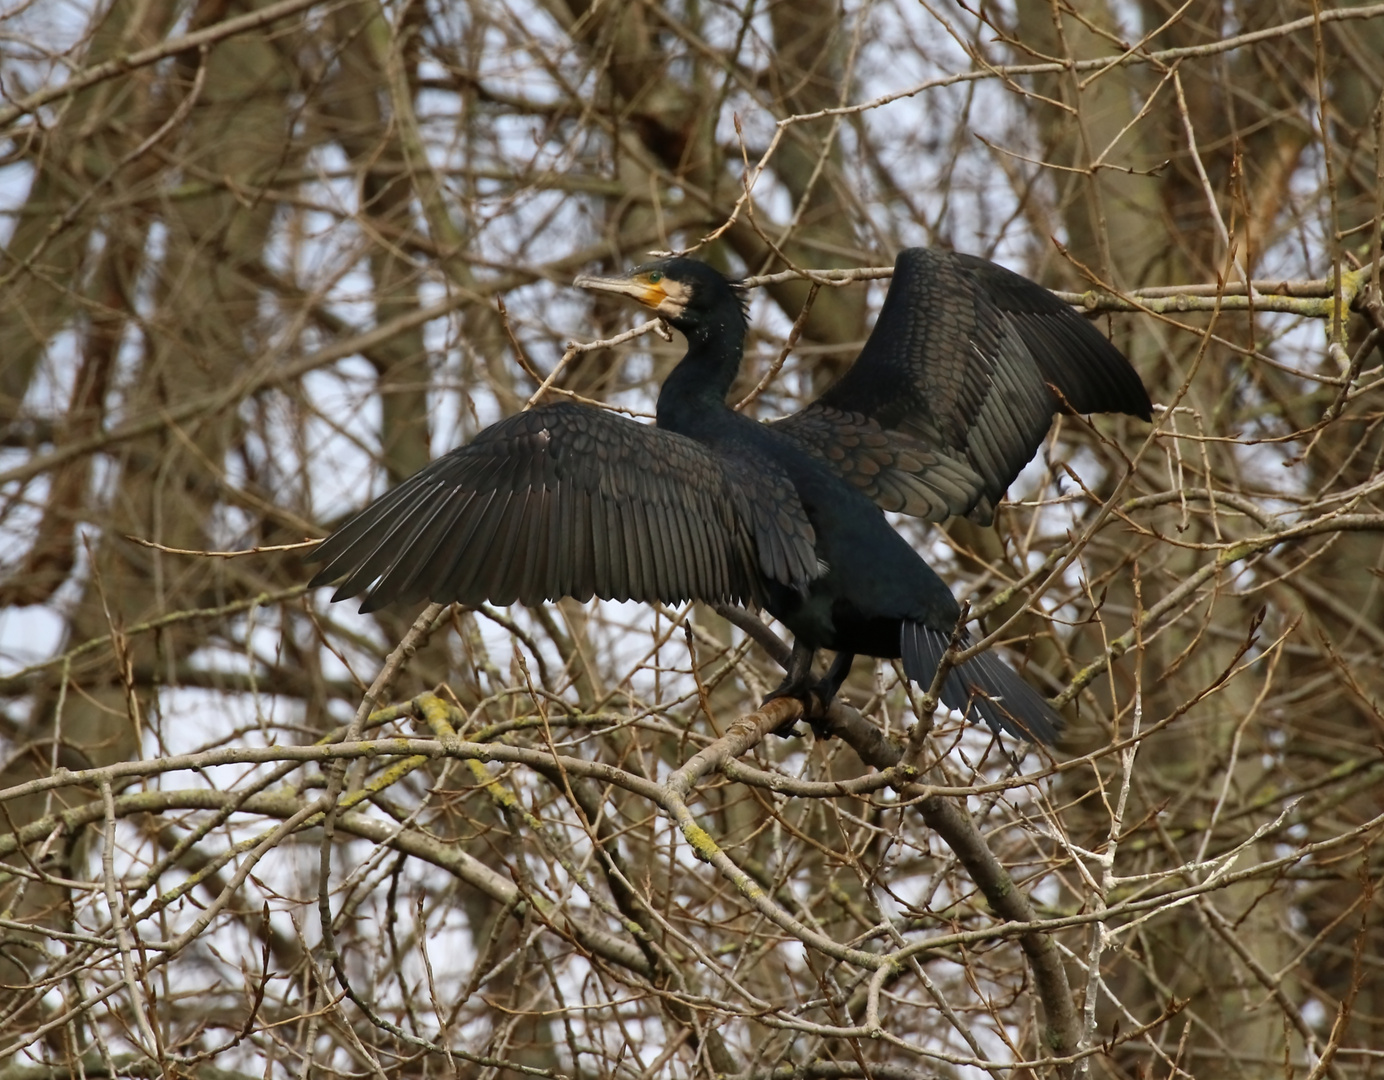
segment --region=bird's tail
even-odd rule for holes
[[[1056,741],[1063,721],[1040,694],[992,652],[988,650],[953,668],[942,683],[941,698],[945,704],[960,711],[968,719],[983,718],[995,732],[1004,731],[1018,737],[1050,744]],[[950,636],[918,623],[904,622],[901,631],[902,661],[906,674],[924,688],[928,687],[950,643]]]

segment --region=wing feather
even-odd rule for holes
[[[458,544],[454,550],[454,564],[458,580],[457,594],[487,598],[492,595],[496,582],[497,563],[505,557],[505,550],[496,544],[496,536],[509,514],[514,492],[507,490],[495,491],[483,508],[483,513],[478,519],[464,546]],[[415,590],[407,598],[409,602],[416,602],[429,594]],[[426,579],[423,574],[414,579],[417,585],[423,585]],[[378,586],[369,603],[377,603]]]
[[[1042,443],[1054,414],[1064,405],[1081,412],[1123,412],[1149,420],[1152,408],[1145,388],[1126,358],[1093,326],[1052,293],[1020,275],[977,257],[927,249],[906,249],[896,260],[894,276],[874,329],[853,366],[815,402],[772,425],[865,492],[882,507],[937,521],[966,513],[983,521]]]
[[[641,508],[646,522],[654,568],[655,587],[660,595],[670,595],[677,591],[670,570],[671,555],[664,516],[658,506],[652,503],[644,503]]]
[[[617,593],[618,587],[613,583],[628,576],[628,569],[625,562],[623,540],[617,507],[612,503],[592,497],[591,502],[593,550],[595,573],[595,594],[603,598],[622,599]]]
[[[594,529],[590,492],[569,487],[564,489],[564,495],[573,500],[575,528],[573,534],[577,542],[567,553],[570,563],[569,569],[570,577],[564,578],[563,582],[572,581],[576,583],[570,592],[578,601],[585,602],[597,593],[597,559],[604,556],[598,554],[592,539]],[[560,590],[553,592],[550,596],[560,595]]]
[[[654,590],[649,574],[648,537],[636,520],[642,508],[638,500],[625,498],[615,503],[620,516],[627,556],[630,568],[630,597],[654,594]]]
[[[380,508],[372,506],[362,518],[352,522],[340,534],[344,558],[355,558],[354,572],[342,583],[342,589],[350,589],[334,599],[350,594],[376,578],[388,573],[395,563],[400,546],[427,524],[427,498],[435,493],[429,490],[419,490],[408,498],[392,499],[383,513],[370,513]]]
[[[543,489],[520,491],[512,497],[510,514],[500,542],[500,549],[507,554],[502,573],[497,578],[497,584],[492,591],[492,603],[507,605],[518,600],[523,585],[526,565],[529,560],[529,546],[534,514],[539,511],[537,505],[542,501]]]
[[[452,516],[449,512],[452,503],[466,500],[466,492],[448,492],[444,490],[427,492],[428,498],[419,497],[400,509],[402,527],[389,533],[359,573],[351,577],[342,587],[349,585],[359,588],[377,576],[386,587],[405,595],[409,594],[416,575],[436,561],[438,547],[446,541],[446,525]],[[401,557],[404,551],[416,551],[416,559],[408,562]],[[377,569],[375,564],[382,561],[386,564]],[[337,595],[350,595],[339,590]]]
[[[398,601],[533,603],[565,596],[661,601],[754,602],[762,598],[765,577],[802,590],[817,573],[813,531],[787,477],[747,467],[690,439],[607,412],[569,403],[559,403],[530,410],[491,426],[469,444],[451,451],[370,505],[317,548],[310,558],[323,564],[311,584],[341,583],[333,599],[367,592],[362,611]]]

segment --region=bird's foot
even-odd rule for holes
[[[838,653],[824,678],[814,683],[810,679],[815,650],[797,638],[787,665],[787,674],[783,682],[762,701],[761,707],[776,699],[788,697],[801,701],[803,709],[802,719],[808,721],[818,738],[830,738],[830,732],[826,723],[826,714],[850,667],[853,657],[846,653]],[[800,735],[794,721],[780,726],[774,733],[785,738]]]
[[[826,715],[837,688],[828,678],[811,685],[806,685],[787,680],[763,699],[761,708],[770,702],[782,698],[792,698],[802,703],[803,713],[800,719],[807,721],[818,738],[830,738],[830,733],[826,726]],[[772,733],[783,738],[801,736],[796,719],[783,724]]]

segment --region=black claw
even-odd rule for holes
[[[803,707],[803,716],[799,719],[807,719],[810,715],[815,700],[811,690],[793,686],[786,682],[764,697],[761,703],[761,709],[772,701],[783,698],[791,698],[799,701]],[[775,729],[772,733],[783,738],[799,737],[802,733],[796,726],[798,717]]]
[[[823,678],[814,683],[809,682],[814,651],[796,643],[785,680],[762,701],[761,707],[778,698],[791,697],[801,702],[803,707],[803,719],[809,723],[818,738],[831,738],[825,715],[849,672],[854,656],[848,653],[838,653]],[[801,735],[794,721],[775,730],[774,734],[787,738]]]
[[[766,696],[761,703],[761,708],[776,699],[791,698],[800,702],[803,708],[803,716],[786,723],[772,732],[782,738],[799,737],[804,733],[796,726],[799,719],[807,721],[817,737],[830,737],[825,732],[825,717],[831,698],[823,696],[822,692],[825,688],[822,681],[811,687],[793,686],[786,682]]]

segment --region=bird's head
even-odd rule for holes
[[[710,322],[728,307],[736,312],[743,322],[744,312],[742,294],[735,285],[708,264],[686,257],[671,257],[650,262],[637,267],[622,276],[608,277],[581,275],[575,279],[574,286],[602,293],[629,297],[654,310],[672,325],[685,333]]]

